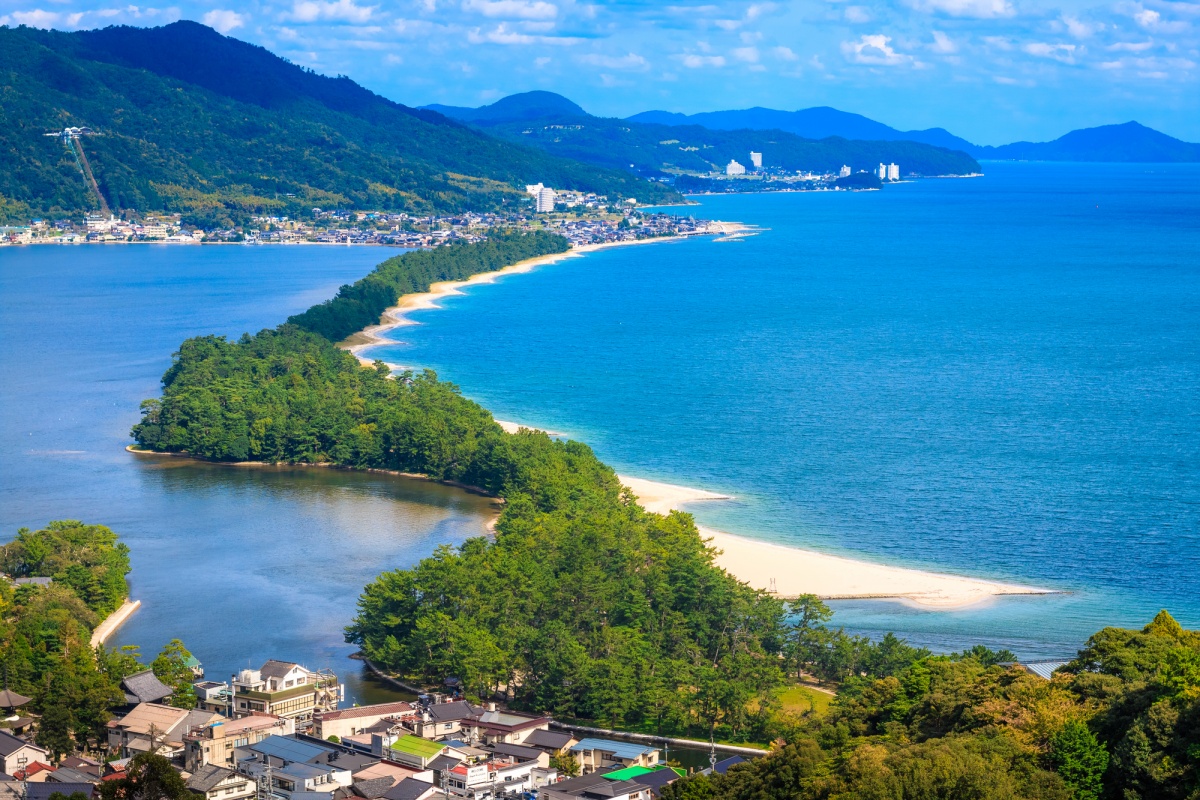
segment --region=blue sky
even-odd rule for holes
[[[474,106],[520,90],[543,89],[561,92],[595,114],[622,116],[653,108],[689,112],[758,106],[790,109],[827,105],[863,114],[902,129],[940,126],[980,144],[1052,139],[1071,129],[1134,119],[1180,138],[1200,142],[1200,3],[1177,0],[800,0],[793,2],[577,0],[186,0],[154,5],[120,5],[112,0],[0,0],[0,24],[79,29],[115,24],[156,25],[182,18],[198,20],[326,74],[345,74],[389,98],[414,106],[434,102]]]

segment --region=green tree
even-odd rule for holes
[[[151,664],[151,668],[156,676],[167,685],[174,689],[171,699],[171,705],[180,708],[190,709],[196,707],[196,698],[193,683],[195,676],[191,668],[194,658],[180,639],[172,639],[162,650]]]
[[[127,766],[125,776],[117,780],[101,782],[96,793],[101,800],[190,800],[193,796],[187,788],[183,779],[168,759],[156,754],[144,753],[133,757]]]
[[[72,714],[65,701],[61,697],[50,696],[46,704],[41,717],[35,739],[37,744],[49,751],[55,763],[73,750],[72,727]]]
[[[561,776],[574,777],[580,775],[580,769],[578,760],[568,752],[551,754],[549,765],[550,767],[556,769]]]
[[[1074,800],[1098,800],[1102,791],[1102,779],[1109,762],[1109,755],[1106,749],[1084,723],[1078,720],[1072,720],[1051,736],[1049,759],[1053,767],[1072,790]]]

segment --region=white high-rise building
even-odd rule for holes
[[[544,188],[543,184],[539,182],[540,183],[525,186],[526,193],[536,198],[541,190]]]
[[[745,167],[735,160],[731,160],[725,169],[726,175],[730,176],[737,175],[744,175],[746,171]]]
[[[896,181],[900,180],[900,173],[898,165],[894,163],[888,164],[887,179],[891,181]]]
[[[537,192],[536,207],[536,211],[540,213],[543,212],[553,212],[556,200],[556,192],[552,189],[548,187],[543,187]]]
[[[752,165],[755,169],[761,169],[762,165],[762,152],[756,152],[750,151],[750,158]]]
[[[888,172],[887,169],[887,165],[880,163],[876,171],[877,176],[882,180],[886,180]]]
[[[839,177],[843,178],[851,176],[851,169],[848,165],[844,165],[840,168]]]

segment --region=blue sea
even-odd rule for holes
[[[397,342],[371,351],[387,361],[432,368],[500,417],[581,438],[622,473],[724,492],[735,500],[689,507],[700,523],[730,532],[863,559],[1053,588],[1058,596],[1003,598],[961,611],[920,610],[894,601],[835,602],[836,622],[872,636],[890,630],[942,651],[980,642],[1010,647],[1025,658],[1071,655],[1093,631],[1107,625],[1140,626],[1165,607],[1190,627],[1200,627],[1200,170],[1197,166],[989,163],[984,178],[918,181],[861,193],[800,193],[703,197],[690,214],[761,225],[760,235],[732,243],[704,239],[607,250],[478,287],[413,317],[423,324],[396,330]]]

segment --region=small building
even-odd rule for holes
[[[537,748],[551,755],[559,754],[575,745],[578,741],[570,732],[544,729],[539,729],[530,732],[523,742],[524,746]]]
[[[387,800],[428,800],[437,793],[437,789],[432,783],[414,778],[409,778],[399,782],[382,795]]]
[[[473,716],[461,720],[460,727],[464,734],[473,741],[477,741],[487,745],[504,743],[521,744],[536,730],[548,730],[551,719],[547,717],[495,709],[495,704],[490,704],[488,710]]]
[[[425,770],[430,763],[447,749],[445,744],[428,740],[420,736],[414,735],[405,735],[398,738],[389,746],[389,757],[400,764]]]
[[[851,169],[848,165],[843,165],[840,169],[839,173],[839,177],[849,177],[852,173]]]
[[[313,735],[322,739],[327,739],[331,736],[336,736],[340,739],[365,733],[379,722],[390,719],[398,721],[402,721],[416,718],[419,714],[417,707],[407,701],[387,703],[317,712],[313,716]]]
[[[256,783],[247,776],[230,769],[212,764],[199,767],[186,781],[186,786],[191,792],[208,800],[240,800],[254,796],[256,792]]]
[[[461,731],[463,722],[480,714],[480,709],[465,701],[454,701],[445,703],[432,703],[423,707],[420,715],[414,718],[411,724],[416,735],[428,739],[455,738]]]
[[[887,180],[892,181],[900,181],[900,173],[899,166],[894,163],[887,164]]]
[[[754,169],[762,169],[762,153],[751,151],[750,156],[751,163]]]
[[[141,703],[123,717],[108,722],[108,748],[117,752],[121,758],[128,758],[141,753],[152,752],[171,758],[184,752],[184,736],[190,729],[205,726],[222,718],[212,713],[198,709],[187,710],[153,703]]]
[[[50,764],[50,758],[47,750],[5,731],[0,731],[0,772],[11,775],[30,766],[35,763]]]
[[[123,678],[120,684],[120,689],[124,692],[127,708],[131,709],[139,704],[148,703],[161,704],[173,694],[173,688],[165,685],[152,671],[148,669]]]
[[[603,771],[591,773],[543,787],[539,793],[539,800],[650,800],[651,793],[649,788],[633,781],[608,780]]]
[[[729,176],[745,175],[746,171],[745,167],[735,160],[731,160],[725,168],[725,174]]]
[[[587,774],[610,767],[622,768],[636,766],[649,767],[658,765],[660,761],[660,751],[658,747],[631,742],[625,742],[592,738],[586,738],[581,740],[570,749],[580,767],[581,774]]]
[[[233,719],[219,718],[207,724],[195,727],[185,732],[183,737],[185,769],[194,772],[207,765],[213,765],[232,768],[235,764],[235,748],[259,742],[273,735],[287,736],[295,732],[295,720],[273,715],[257,713],[250,716]]]
[[[258,670],[244,669],[230,682],[234,713],[239,715],[261,712],[295,720],[298,729],[308,729],[315,713],[336,710],[342,695],[342,691],[335,674],[331,670],[312,671],[293,662],[269,660]]]

